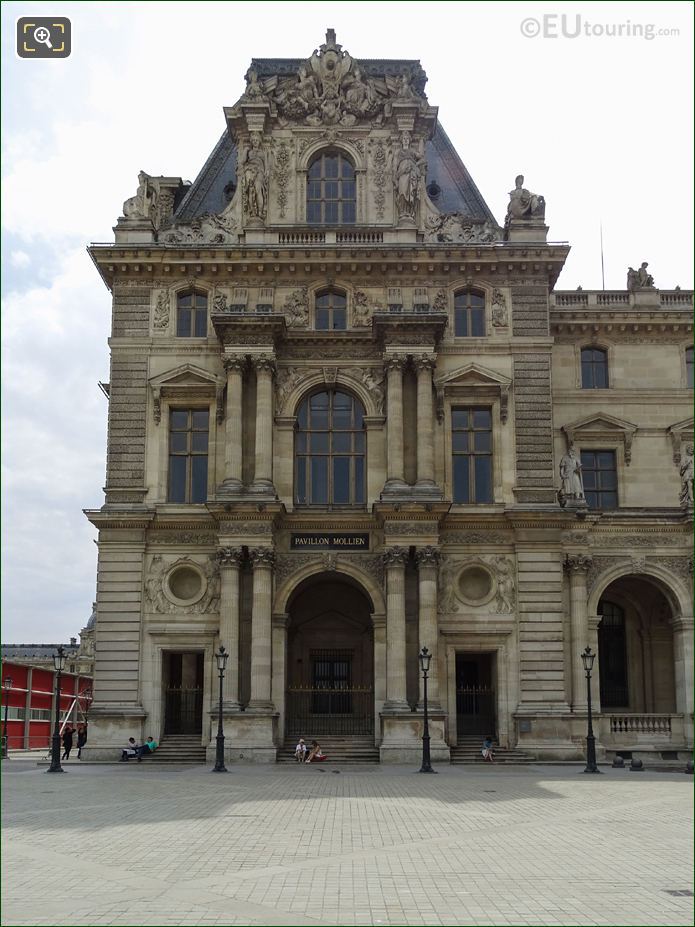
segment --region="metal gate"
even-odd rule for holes
[[[165,694],[165,719],[164,734],[202,734],[202,715],[203,693],[202,688],[167,688]]]
[[[457,688],[456,694],[457,716],[457,733],[459,737],[470,734],[495,736],[495,694],[492,688],[484,686],[468,686]]]
[[[334,689],[310,687],[306,688],[297,687],[287,689],[287,736],[314,736],[371,735],[374,731],[374,695],[371,687]]]

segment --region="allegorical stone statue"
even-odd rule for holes
[[[643,262],[637,271],[632,267],[628,267],[627,280],[627,290],[632,291],[643,288],[650,288],[654,287],[654,280],[652,275],[647,272],[648,262]]]
[[[515,179],[515,189],[510,192],[510,201],[508,205],[507,216],[507,221],[514,219],[544,218],[545,210],[545,201],[543,196],[534,194],[523,187],[524,179],[524,175],[518,175]]]
[[[567,453],[562,458],[560,464],[561,490],[560,491],[561,497],[567,500],[584,501],[585,497],[582,476],[582,471],[581,462],[575,446],[571,445]]]
[[[135,196],[128,199],[123,203],[123,216],[129,219],[143,219],[148,218],[155,204],[156,197],[156,193],[149,182],[151,179],[150,175],[143,171],[138,174],[138,188]]]
[[[250,144],[244,153],[242,163],[243,185],[243,197],[246,214],[251,218],[264,219],[266,214],[268,183],[268,168],[265,154],[261,146],[261,134],[253,131],[250,136]]]
[[[682,505],[692,506],[694,501],[694,489],[693,485],[694,479],[694,448],[692,444],[686,447],[682,459],[680,468],[681,488],[680,501]]]
[[[411,134],[405,130],[402,134],[401,148],[396,156],[394,164],[394,182],[396,201],[396,206],[399,218],[415,219],[420,193],[420,180],[424,176],[426,168],[424,159],[410,146]]]

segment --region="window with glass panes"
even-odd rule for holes
[[[452,409],[453,490],[453,502],[462,504],[489,503],[493,502],[492,445],[492,416],[490,408],[470,407]]]
[[[169,426],[169,468],[168,501],[175,503],[204,503],[207,499],[209,413],[208,409],[172,409],[170,413]]]
[[[330,289],[317,294],[315,302],[315,326],[317,330],[345,330],[347,326],[347,302],[346,295],[336,290]]]
[[[455,293],[454,302],[454,323],[455,337],[476,337],[485,335],[484,309],[485,303],[484,295],[473,290],[466,290]]]
[[[598,641],[601,706],[605,708],[626,708],[629,702],[625,618],[622,607],[607,601],[600,601],[597,612],[602,616],[598,629]]]
[[[297,505],[334,506],[363,505],[365,501],[365,438],[364,409],[361,403],[351,395],[340,391],[324,391],[310,396],[299,406],[295,445],[295,496]]]
[[[583,482],[587,506],[594,509],[616,509],[618,504],[617,493],[617,475],[615,450],[593,450],[587,451],[581,450],[581,459]]]
[[[356,193],[355,170],[352,164],[344,154],[333,152],[323,152],[314,159],[309,168],[307,178],[307,222],[312,225],[346,225],[355,223],[356,209]]]
[[[176,333],[177,337],[207,337],[207,295],[199,291],[189,291],[184,293],[180,293],[177,298],[177,320]]]
[[[597,348],[583,348],[581,351],[581,385],[583,389],[603,389],[608,388],[608,358],[607,351]]]
[[[686,368],[686,380],[687,388],[693,389],[694,385],[694,351],[693,347],[688,347],[685,352]]]

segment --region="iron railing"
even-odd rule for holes
[[[457,688],[456,693],[457,717],[457,732],[459,736],[467,734],[480,734],[494,736],[495,706],[495,694],[493,689],[483,686],[470,686]]]
[[[288,736],[302,736],[310,738],[316,735],[369,735],[374,733],[374,695],[371,687],[329,688],[308,688],[298,687],[288,689],[286,711]]]
[[[203,690],[199,688],[167,688],[165,696],[165,734],[202,734],[202,716]]]

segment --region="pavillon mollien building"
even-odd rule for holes
[[[425,97],[426,75],[418,61],[352,59],[331,31],[308,59],[252,59],[244,95],[224,112],[226,129],[194,183],[141,173],[137,194],[126,202],[112,243],[91,245],[90,254],[113,296],[106,502],[86,514],[99,533],[95,690],[90,747],[92,757],[113,758],[128,736],[153,736],[189,755],[214,755],[218,686],[215,652],[221,643],[231,654],[224,679],[224,721],[228,761],[272,762],[289,754],[296,737],[317,738],[335,756],[415,762],[420,754],[423,717],[419,649],[432,651],[429,693],[433,760],[461,759],[490,734],[502,750],[542,758],[581,758],[587,721],[587,686],[580,654],[588,644],[598,654],[591,683],[599,756],[630,752],[673,760],[692,743],[693,620],[690,587],[693,466],[692,292],[658,290],[643,263],[622,291],[556,291],[569,245],[547,241],[545,202],[517,177],[503,225],[498,224],[438,121],[438,111]]]

